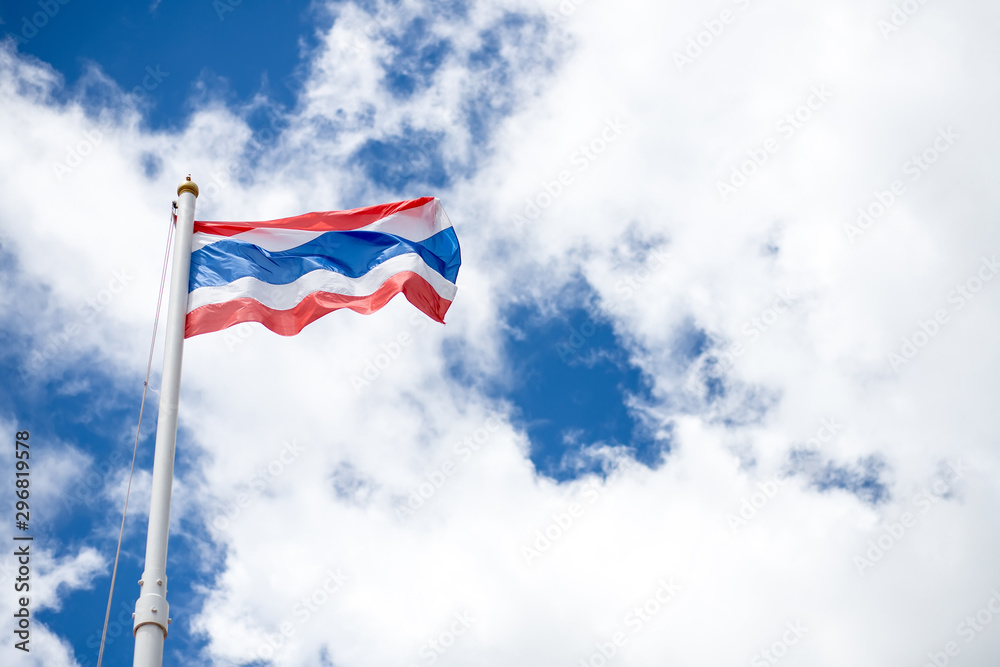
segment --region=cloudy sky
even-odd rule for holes
[[[172,200],[187,173],[200,185],[196,219],[253,221],[430,196],[440,197],[463,244],[458,296],[442,327],[398,298],[374,316],[335,312],[287,339],[250,324],[188,340],[185,350],[169,561],[171,624],[164,664],[370,667],[543,665],[637,667],[672,665],[994,667],[1000,660],[1000,463],[997,422],[1000,303],[998,195],[1000,8],[990,2],[719,0],[714,2],[627,0],[367,0],[316,2],[85,3],[78,0],[23,0],[0,4],[0,370],[1,485],[8,529],[0,565],[3,665],[95,666],[149,349]],[[105,665],[132,664],[131,620],[144,553],[157,394],[149,392],[112,608]],[[30,654],[15,649],[15,534],[31,534]],[[14,528],[15,439],[27,430],[30,448],[30,530]],[[159,387],[160,340],[151,385]]]

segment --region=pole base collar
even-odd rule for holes
[[[159,626],[166,638],[170,621],[169,614],[169,605],[166,599],[166,575],[147,576],[147,573],[143,573],[140,595],[136,603],[133,628],[133,636],[141,625],[152,624]]]

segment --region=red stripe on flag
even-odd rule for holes
[[[347,308],[364,315],[370,314],[380,309],[401,291],[409,302],[434,320],[444,323],[444,317],[452,302],[440,296],[426,280],[416,273],[405,271],[394,275],[384,282],[376,292],[367,296],[353,296],[315,291],[290,310],[277,310],[270,308],[251,298],[243,298],[199,307],[187,315],[185,333],[185,338],[224,329],[243,322],[259,322],[272,331],[284,336],[291,336],[300,332],[306,325],[335,310]]]
[[[292,217],[260,222],[214,222],[194,221],[194,232],[199,232],[222,236],[232,236],[252,229],[263,228],[289,229],[319,231],[350,231],[373,223],[394,213],[422,206],[434,200],[433,196],[416,199],[360,208],[344,211],[316,212]]]

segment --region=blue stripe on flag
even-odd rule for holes
[[[409,241],[394,235],[376,232],[328,232],[307,243],[288,250],[271,252],[249,243],[223,239],[192,252],[189,291],[208,286],[222,286],[244,277],[253,277],[263,282],[276,285],[288,284],[309,272],[320,269],[332,271],[353,278],[360,277],[390,258],[409,253],[417,253],[428,266],[452,283],[456,281],[461,260],[458,240],[453,228],[449,227],[420,242]]]

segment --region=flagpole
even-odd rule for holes
[[[170,508],[178,415],[179,393],[187,304],[195,203],[199,190],[189,176],[178,188],[178,212],[176,224],[170,293],[165,330],[165,347],[152,477],[152,488],[144,570],[140,583],[140,595],[135,606],[134,623],[135,648],[133,667],[162,667],[163,646],[170,622],[169,607],[166,598],[167,588],[166,565]]]

